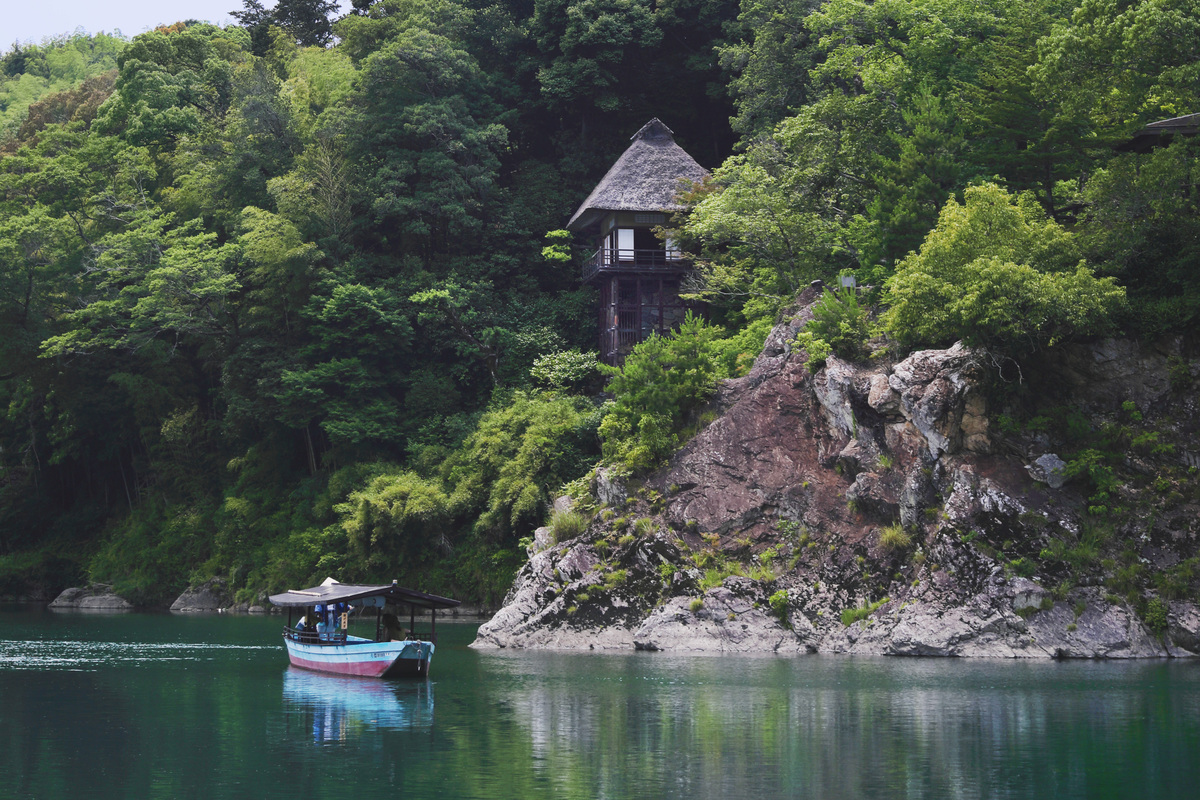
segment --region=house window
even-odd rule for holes
[[[637,224],[665,224],[666,220],[666,215],[661,213],[635,213],[633,221]]]

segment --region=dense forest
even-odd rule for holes
[[[1200,111],[1200,5],[1192,0],[742,0],[358,0],[344,18],[323,0],[246,1],[234,27],[182,22],[126,40],[97,34],[13,46],[0,61],[0,595],[42,595],[92,579],[141,604],[168,602],[189,583],[220,576],[244,599],[321,579],[392,580],[486,604],[500,600],[556,493],[579,490],[597,461],[631,472],[655,467],[695,430],[715,381],[746,370],[781,307],[807,283],[853,271],[867,298],[832,293],[802,341],[814,363],[832,351],[852,357],[870,335],[899,350],[964,340],[993,354],[999,375],[1030,353],[1071,338],[1119,332],[1145,338],[1194,330],[1200,311],[1197,139],[1181,135],[1133,149],[1126,145],[1147,123]],[[646,341],[619,371],[596,366],[594,294],[580,282],[566,218],[649,118],[660,117],[713,178],[688,190],[671,234],[696,257],[690,296],[707,311],[671,338]]]

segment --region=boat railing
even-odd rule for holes
[[[321,633],[311,630],[298,630],[285,626],[284,635],[288,640],[306,644],[329,645],[346,644],[346,633],[339,631]]]

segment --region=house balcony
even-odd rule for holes
[[[601,273],[631,272],[640,273],[677,273],[686,271],[691,265],[680,250],[650,249],[620,249],[608,247],[601,247],[584,261],[582,268],[582,278],[584,282],[590,281]]]

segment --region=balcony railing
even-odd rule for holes
[[[620,249],[608,247],[601,247],[584,262],[582,269],[582,277],[584,281],[590,280],[601,272],[628,271],[651,272],[659,271],[670,272],[682,271],[689,267],[689,263],[678,250],[651,249]]]

